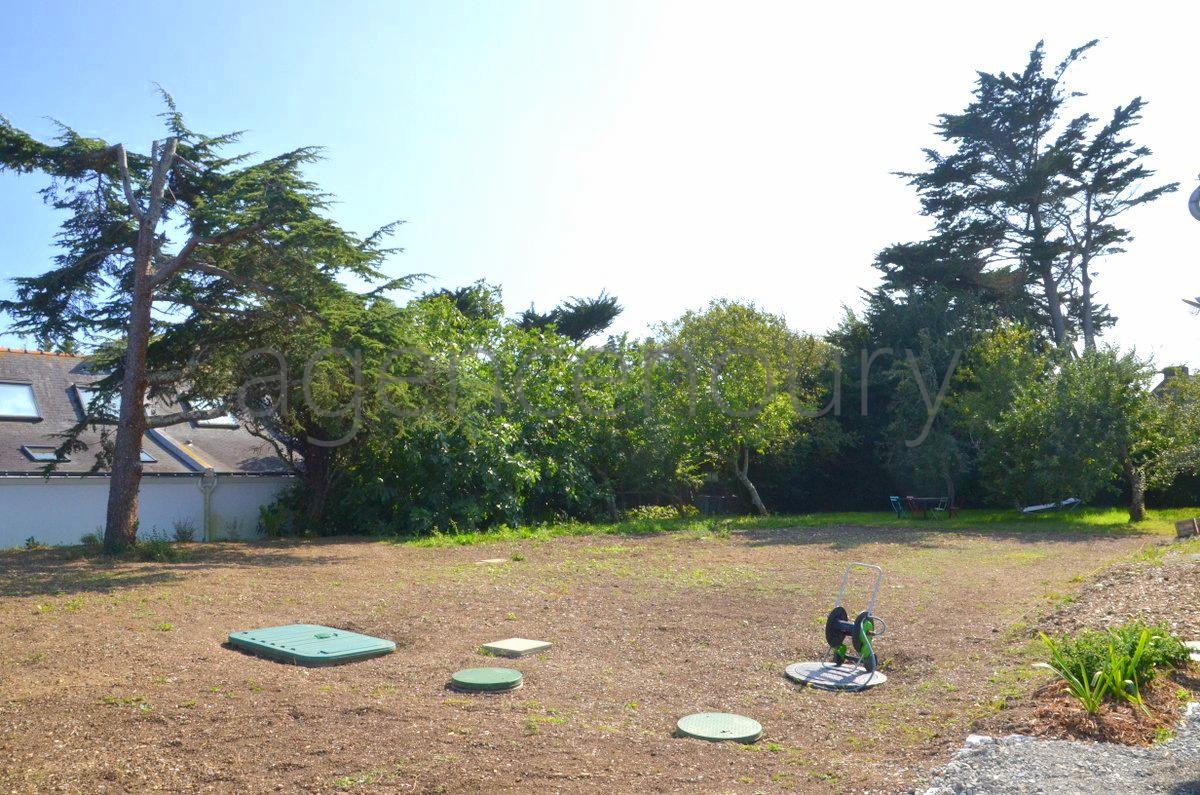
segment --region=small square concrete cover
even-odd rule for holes
[[[533,655],[550,649],[552,644],[548,642],[519,638],[511,638],[484,644],[482,648],[487,651],[497,655],[512,658],[518,658]]]

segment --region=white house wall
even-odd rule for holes
[[[34,477],[0,477],[0,548],[19,546],[32,536],[42,543],[54,545],[77,544],[84,534],[103,531],[109,484],[107,477],[53,477],[49,479]],[[190,524],[196,531],[196,540],[202,540],[204,523],[204,501],[199,477],[147,477],[142,480],[139,498],[139,537],[144,538],[156,532],[171,536],[176,521]],[[265,476],[243,477],[218,475],[212,496],[213,526],[215,538],[252,538],[258,535],[259,507],[270,502],[292,479],[285,476]]]

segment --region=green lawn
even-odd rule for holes
[[[1076,511],[1023,516],[1014,510],[977,509],[962,510],[956,518],[898,519],[893,512],[830,512],[796,515],[776,515],[765,517],[733,517],[660,520],[628,520],[616,523],[591,523],[569,522],[516,527],[499,527],[483,531],[444,533],[416,538],[396,539],[388,542],[430,547],[461,546],[492,542],[531,539],[542,540],[564,536],[609,535],[641,535],[660,532],[679,532],[703,534],[720,534],[738,530],[844,526],[899,527],[919,529],[1035,531],[1084,531],[1114,533],[1132,533],[1174,536],[1174,521],[1200,515],[1200,508],[1182,508],[1149,511],[1146,521],[1132,524],[1124,508],[1083,508]]]

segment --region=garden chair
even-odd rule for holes
[[[909,518],[909,513],[905,508],[899,496],[891,496],[890,499],[891,506],[896,514],[897,518]]]

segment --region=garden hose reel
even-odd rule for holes
[[[887,626],[885,621],[873,612],[882,582],[884,572],[880,566],[852,561],[847,567],[843,575],[834,608],[827,617],[825,628],[825,639],[829,646],[831,660],[838,666],[850,661],[859,665],[872,674],[878,667],[878,660],[873,640],[886,634]],[[851,621],[847,610],[842,603],[850,577],[855,570],[868,570],[876,575],[866,609],[861,612]]]

